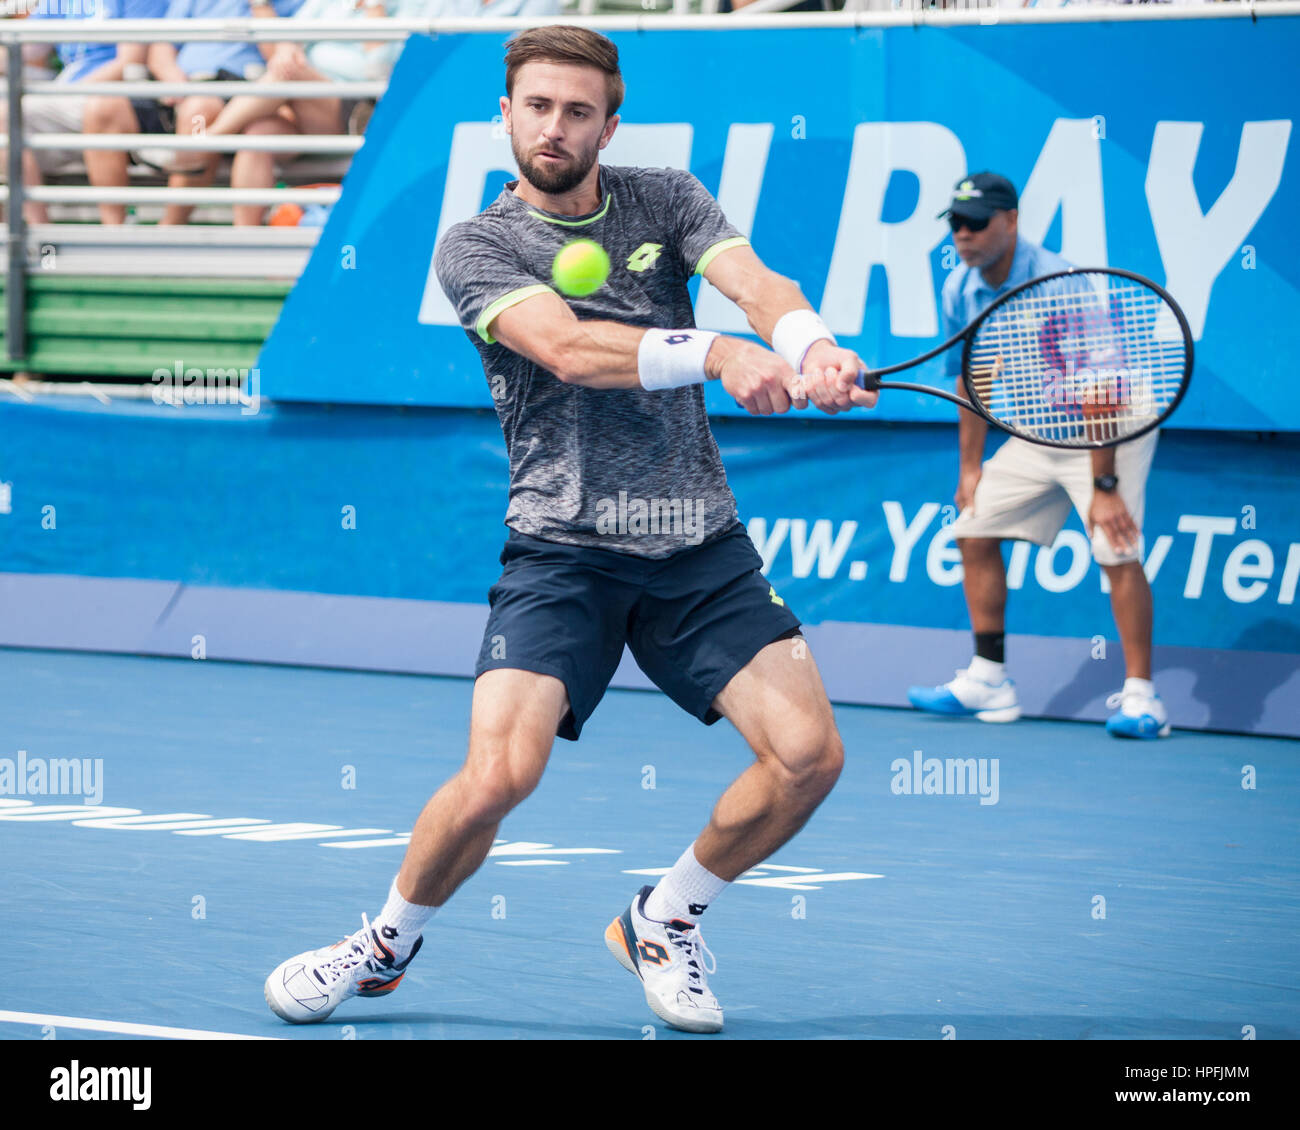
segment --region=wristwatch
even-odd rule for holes
[[[1105,474],[1094,477],[1094,485],[1095,489],[1107,493],[1112,492],[1116,489],[1118,482],[1117,476],[1113,474]]]

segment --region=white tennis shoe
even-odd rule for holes
[[[1107,720],[1106,729],[1113,737],[1136,739],[1156,739],[1170,736],[1172,729],[1165,706],[1158,695],[1140,690],[1127,688],[1110,696],[1107,700],[1108,709],[1120,709]]]
[[[654,1013],[671,1027],[694,1033],[716,1033],[723,1028],[723,1012],[706,981],[706,973],[716,972],[716,963],[694,924],[678,919],[667,922],[654,921],[644,916],[645,900],[654,888],[645,885],[638,893],[627,910],[610,924],[605,933],[606,946],[622,966],[641,979],[647,1002]]]
[[[364,914],[362,929],[330,946],[300,954],[282,963],[267,978],[264,988],[265,999],[273,1012],[289,1023],[319,1022],[329,1016],[340,1003],[353,996],[376,997],[387,995],[396,989],[409,965],[422,946],[422,935],[404,962],[397,962],[394,952],[385,945]]]
[[[914,707],[932,713],[974,717],[983,722],[1002,723],[1019,720],[1021,711],[1014,682],[1005,676],[999,684],[992,684],[972,673],[970,669],[956,670],[954,679],[943,685],[929,688],[916,686],[909,688],[908,697]]]

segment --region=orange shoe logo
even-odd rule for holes
[[[638,942],[638,952],[643,960],[657,966],[667,963],[671,960],[665,948],[653,941]]]
[[[404,973],[388,982],[382,978],[375,978],[364,980],[358,983],[357,988],[358,993],[370,995],[385,995],[395,989],[403,979]]]

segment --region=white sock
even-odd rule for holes
[[[662,922],[679,919],[694,923],[703,912],[729,884],[703,867],[695,857],[693,842],[645,900],[645,915],[652,920]]]
[[[1155,697],[1155,691],[1154,684],[1152,680],[1133,677],[1127,677],[1124,684],[1123,693],[1128,694],[1140,694],[1146,697]]]
[[[972,677],[994,686],[1001,684],[1005,678],[1005,665],[976,655],[972,658],[967,670]]]
[[[436,913],[437,907],[412,904],[399,894],[395,877],[392,883],[387,901],[379,915],[371,924],[380,937],[394,952],[399,962],[405,959],[414,947],[426,923]]]

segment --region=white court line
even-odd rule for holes
[[[12,1023],[53,1026],[92,1031],[101,1031],[129,1035],[191,1040],[273,1040],[277,1038],[116,1021],[0,1010],[0,1023]]]
[[[527,859],[523,860],[513,860],[505,861],[499,860],[495,861],[498,865],[518,867],[527,866],[556,865],[567,865],[568,861],[541,859]]]
[[[402,834],[391,838],[373,839],[354,841],[324,842],[320,846],[335,848],[350,849],[389,846],[402,846],[408,843],[410,839],[410,834]]]

